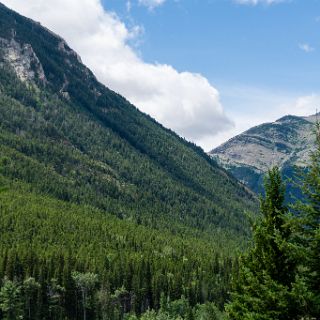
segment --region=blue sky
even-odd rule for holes
[[[238,117],[246,113],[254,115],[252,120],[243,121],[230,130],[212,139],[212,144],[215,145],[237,133],[260,122],[275,120],[279,116],[290,112],[302,115],[315,112],[319,100],[318,96],[320,80],[320,0],[294,0],[270,4],[262,3],[246,5],[227,0],[192,0],[168,1],[149,11],[139,3],[132,1],[130,11],[127,10],[127,1],[105,0],[104,5],[109,10],[114,10],[128,25],[133,24],[142,25],[144,30],[137,49],[145,61],[152,62],[169,63],[180,71],[186,70],[202,74],[219,90],[221,99],[226,112],[236,123]],[[305,110],[294,107],[302,100],[307,100]],[[266,108],[273,111],[266,113]],[[211,142],[205,142],[207,147]]]
[[[150,11],[136,2],[132,2],[131,11],[127,12],[127,1],[121,0],[104,0],[104,6],[109,10],[114,10],[128,25],[132,23],[141,25],[145,28],[138,48],[145,61],[153,62],[169,63],[181,71],[186,70],[203,74],[213,83],[223,86],[229,83],[281,89],[288,91],[303,91],[318,90],[320,73],[319,55],[320,49],[320,0],[293,0],[271,5],[243,5],[227,0],[192,0],[168,1]],[[298,46],[307,45],[314,49],[307,53]]]
[[[101,82],[123,95],[140,109],[186,138],[209,150],[246,129],[264,122],[273,121],[286,114],[309,115],[320,109],[320,0],[57,0],[53,1],[33,0],[1,0],[5,4],[21,13],[38,21],[66,39],[70,46],[80,54],[85,64],[91,68]]]

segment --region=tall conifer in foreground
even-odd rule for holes
[[[300,250],[300,259],[302,259],[304,268],[304,272],[303,276],[307,279],[307,287],[310,298],[308,302],[308,310],[313,318],[320,319],[320,123],[316,122],[316,149],[311,155],[311,161],[309,169],[305,175],[303,176],[301,189],[304,196],[303,200],[298,202],[294,207],[297,215],[295,233],[295,240],[297,245]]]
[[[291,247],[289,243],[289,238],[291,232],[289,226],[285,222],[288,210],[284,203],[285,188],[282,181],[279,169],[276,167],[269,171],[265,181],[265,197],[261,199],[261,212],[263,216],[262,221],[254,227],[254,244],[252,248],[246,256],[242,257],[240,269],[239,273],[234,282],[234,291],[231,296],[233,301],[225,307],[231,319],[241,320],[242,319],[272,320],[283,319],[300,319],[301,307],[300,297],[303,296],[304,286],[296,281],[296,263],[291,251]]]

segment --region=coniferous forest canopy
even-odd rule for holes
[[[320,144],[318,136],[318,150],[314,153],[311,166],[301,183],[301,190],[305,197],[291,208],[283,203],[284,186],[277,168],[272,169],[267,177],[265,198],[261,200],[259,214],[257,197],[219,166],[198,147],[186,141],[138,110],[125,99],[102,85],[61,38],[34,22],[19,15],[0,4],[0,302],[0,319],[189,319],[317,319],[319,315],[319,209],[320,187],[319,182]],[[23,79],[10,59],[12,51],[25,71]],[[251,219],[254,225],[252,238]]]

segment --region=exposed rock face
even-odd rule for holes
[[[213,157],[236,177],[256,192],[261,191],[263,176],[270,167],[277,165],[286,173],[292,173],[293,166],[306,166],[308,161],[310,152],[314,146],[314,140],[313,129],[316,116],[304,117],[290,116],[286,116],[273,123],[266,123],[253,128],[233,138],[210,152],[210,155]]]
[[[61,39],[58,46],[59,50],[63,52],[68,56],[71,56],[69,55],[76,57],[79,63],[82,63],[81,57],[74,51],[70,48],[69,47],[65,41],[66,40]]]
[[[7,40],[0,37],[0,41],[2,52],[2,56],[3,60],[9,64],[13,68],[19,79],[25,82],[32,82],[36,79],[39,79],[43,83],[47,82],[45,74],[42,66],[38,58],[30,44],[24,44],[22,45],[14,40],[15,39]]]
[[[43,49],[33,44],[24,43],[17,35],[14,29],[10,29],[8,38],[0,37],[0,67],[8,65],[13,69],[20,80],[26,83],[38,86],[39,83],[50,86],[62,97],[66,100],[70,100],[69,83],[70,73],[82,73],[87,80],[97,80],[88,68],[83,65],[80,57],[75,51],[70,48],[64,39],[47,29],[42,27],[39,23],[32,22],[36,27],[45,30],[48,34],[52,36],[52,41],[55,45],[51,49],[57,54],[56,50],[61,53],[60,57],[63,57],[63,61],[70,69],[63,70],[58,74],[54,75],[44,67],[36,53]],[[100,97],[103,94],[96,88],[92,86],[92,90],[96,98]]]

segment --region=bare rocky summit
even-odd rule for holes
[[[317,119],[316,115],[306,117],[302,117],[287,115],[272,123],[267,123],[254,127],[235,137],[218,147],[212,150],[209,154],[220,164],[233,174],[237,178],[253,190],[257,192],[261,191],[262,184],[264,175],[269,168],[276,165],[280,167],[286,176],[291,176],[295,166],[303,167],[307,165],[310,153],[314,146],[314,137],[313,132],[314,124]]]

